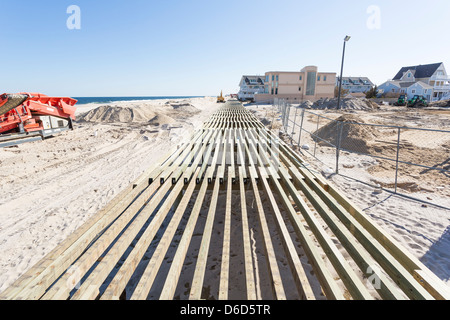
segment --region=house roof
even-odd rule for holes
[[[399,82],[398,85],[402,88],[407,88],[416,83],[417,82]]]
[[[426,89],[432,89],[433,87],[429,85],[422,81],[418,81],[418,82],[412,84],[417,84],[421,86]]]
[[[389,80],[380,85],[380,87],[386,84],[391,84],[399,88],[401,87],[400,82],[401,81],[393,80]]]
[[[343,80],[347,80],[353,83],[355,80],[363,82],[363,83],[361,84],[369,85],[373,85],[369,78],[365,77],[342,77]],[[366,81],[369,83],[365,84],[364,82]],[[361,85],[360,83],[359,85]],[[339,81],[339,78],[338,79]]]
[[[438,63],[431,64],[403,67],[400,70],[393,79],[394,80],[400,80],[405,73],[409,70],[412,70],[415,77],[416,78],[426,78],[431,77],[442,64],[442,62]]]
[[[257,84],[262,85],[263,85],[265,80],[264,77],[265,76],[253,75],[243,75],[240,83],[245,82],[247,85],[250,84],[250,80],[256,80]]]

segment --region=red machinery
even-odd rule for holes
[[[46,137],[65,130],[73,129],[72,120],[75,120],[75,113],[77,100],[71,98],[51,97],[37,93],[20,93],[18,94],[4,94],[0,96],[0,147],[5,146],[1,141],[20,139],[31,136],[35,137],[38,136],[42,139]],[[13,145],[15,143],[9,143],[5,145]]]

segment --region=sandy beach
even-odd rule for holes
[[[90,104],[78,106],[75,129],[46,140],[24,144],[16,147],[0,149],[0,163],[2,170],[0,174],[0,221],[0,293],[14,281],[78,228],[116,195],[156,162],[161,160],[171,148],[189,139],[192,132],[199,127],[220,107],[215,98],[205,97],[188,99],[136,101],[111,103],[106,105]]]

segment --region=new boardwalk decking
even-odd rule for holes
[[[154,166],[42,260],[2,293],[0,299],[222,299],[436,299],[449,299],[449,291],[443,282],[349,201],[345,196],[319,176],[310,171],[298,154],[264,127],[255,116],[236,101],[229,101],[198,130],[187,143],[170,152],[164,160]]]

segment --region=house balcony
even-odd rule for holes
[[[436,76],[432,76],[430,79],[430,81],[450,81],[450,76],[444,75],[438,75]]]
[[[446,85],[440,86],[434,86],[433,89],[435,92],[438,91],[446,92],[450,92],[450,84]]]

